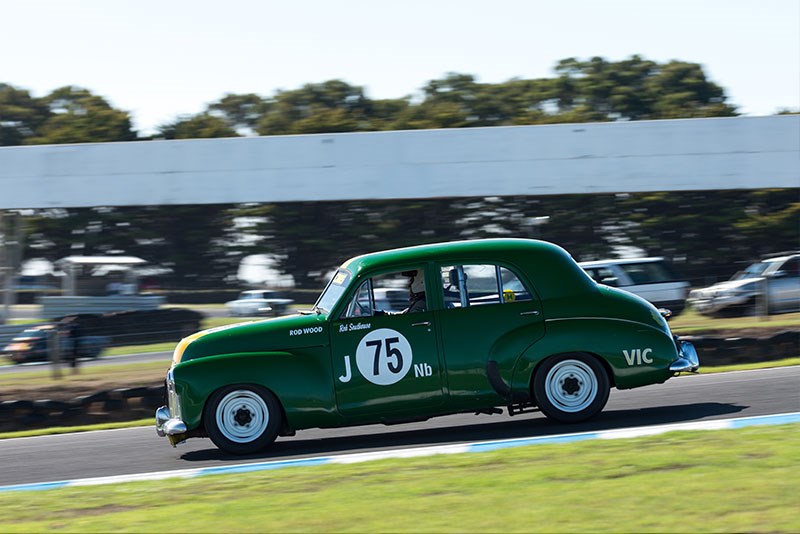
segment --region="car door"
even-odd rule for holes
[[[442,373],[433,313],[429,310],[410,312],[388,312],[376,309],[374,291],[379,282],[401,273],[389,273],[362,281],[343,313],[331,322],[331,344],[336,398],[339,412],[352,420],[387,420],[417,417],[443,404]]]
[[[785,312],[800,309],[800,258],[790,258],[783,264],[773,276],[768,279],[769,297],[769,306],[771,312]]]
[[[523,352],[544,335],[544,325],[539,298],[518,272],[510,267],[487,263],[477,264],[445,265],[440,267],[441,288],[444,308],[436,312],[436,321],[440,331],[447,374],[448,404],[465,409],[496,404],[502,401],[509,385],[515,363]]]

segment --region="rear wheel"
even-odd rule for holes
[[[209,399],[204,410],[204,422],[207,433],[217,447],[226,452],[234,454],[250,454],[260,451],[275,440],[281,425],[282,413],[279,402],[272,393],[260,386],[248,384],[229,386],[216,391]]]
[[[540,409],[548,418],[562,422],[573,423],[587,420],[599,413],[608,401],[610,386],[609,378],[601,363],[595,358],[586,354],[577,353],[554,356],[544,361],[534,376],[533,387],[535,398]]]

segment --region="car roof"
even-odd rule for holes
[[[768,257],[756,263],[761,263],[782,262],[800,256],[800,254],[791,254],[787,255],[774,257]]]
[[[542,298],[551,292],[562,293],[566,291],[585,291],[595,287],[595,284],[575,262],[566,251],[557,245],[549,242],[530,239],[506,238],[492,238],[430,244],[394,249],[357,256],[346,261],[341,267],[356,275],[364,270],[375,271],[397,268],[411,268],[422,263],[433,261],[454,265],[459,264],[482,263],[505,264],[519,267],[527,277],[536,277],[538,290]],[[567,276],[572,283],[565,286],[563,283]]]
[[[597,260],[583,262],[579,262],[580,267],[597,267],[607,265],[639,264],[640,263],[652,263],[664,261],[664,257],[647,257],[643,258],[629,258],[619,259]]]
[[[443,259],[467,257],[471,255],[482,256],[493,253],[507,253],[512,252],[531,253],[535,252],[561,250],[558,246],[548,242],[529,239],[501,238],[497,239],[482,239],[446,242],[421,245],[393,249],[365,254],[351,258],[341,266],[354,272],[367,267],[372,268],[399,264],[423,262]]]

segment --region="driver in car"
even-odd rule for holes
[[[424,272],[421,268],[415,270],[405,271],[401,274],[409,278],[408,288],[409,292],[409,304],[404,310],[397,312],[378,310],[374,311],[376,316],[385,315],[396,315],[408,313],[422,312],[427,310],[424,279]]]
[[[426,311],[426,302],[424,278],[424,272],[421,268],[416,270],[403,272],[403,274],[410,277],[409,282],[409,306],[400,313],[409,313]]]

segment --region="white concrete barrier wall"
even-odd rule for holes
[[[800,187],[800,116],[777,116],[481,128],[165,141],[11,147],[0,147],[0,209],[12,208],[187,204],[510,195],[522,195]]]

